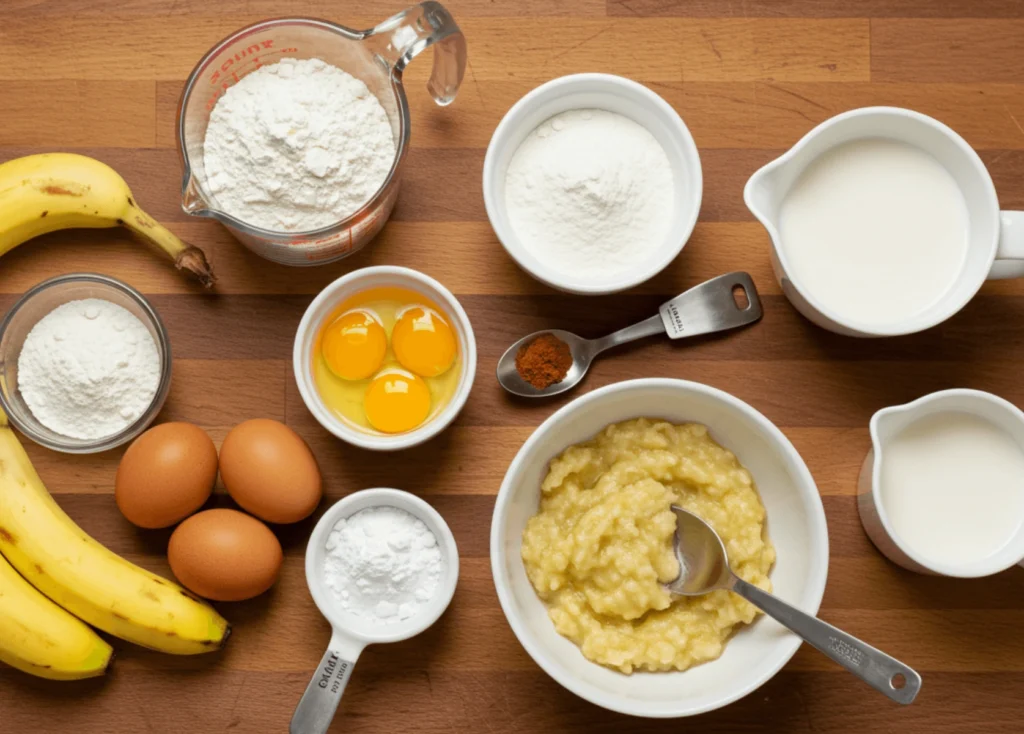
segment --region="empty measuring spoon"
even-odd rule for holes
[[[356,662],[363,649],[370,644],[397,642],[415,636],[433,624],[445,610],[452,599],[459,572],[459,559],[454,537],[441,515],[425,501],[410,493],[388,488],[376,488],[356,492],[339,501],[326,511],[313,530],[307,547],[305,567],[308,587],[317,607],[333,628],[327,649],[297,706],[290,724],[289,734],[324,734],[328,730]],[[405,511],[422,521],[435,537],[443,558],[444,570],[434,595],[413,617],[392,623],[378,624],[356,616],[342,608],[327,585],[324,574],[327,542],[338,521],[369,507],[392,506]]]
[[[717,589],[732,591],[750,602],[852,673],[897,703],[911,704],[921,687],[921,676],[908,666],[858,639],[822,621],[803,612],[736,576],[729,566],[724,545],[717,533],[703,519],[676,505],[671,505],[677,522],[674,538],[674,551],[680,566],[680,575],[665,586],[671,593],[684,596],[699,596]]]
[[[514,343],[498,361],[497,380],[508,392],[525,397],[546,397],[566,392],[580,382],[595,357],[606,350],[644,337],[667,333],[670,338],[676,339],[724,331],[756,322],[762,317],[762,309],[752,278],[745,272],[735,272],[714,278],[692,288],[661,306],[657,315],[598,339],[586,339],[567,331],[554,329],[535,332]],[[572,363],[566,375],[561,381],[539,390],[521,377],[516,367],[516,356],[521,348],[543,334],[551,334],[566,343],[571,351]],[[740,291],[744,297],[738,300]]]

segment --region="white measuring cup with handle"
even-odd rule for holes
[[[353,493],[336,503],[324,513],[311,534],[306,553],[306,573],[309,590],[319,610],[331,625],[332,633],[326,652],[298,704],[290,724],[290,734],[322,734],[328,730],[359,655],[367,645],[402,641],[421,633],[435,622],[447,608],[453,596],[459,573],[458,549],[450,529],[439,513],[422,499],[403,491],[387,488],[374,488]],[[371,507],[394,507],[405,511],[422,521],[435,537],[442,556],[443,570],[436,592],[420,611],[408,619],[399,622],[380,624],[357,617],[342,608],[326,585],[324,574],[327,540],[338,521]]]
[[[1000,211],[996,190],[990,175],[977,153],[960,135],[938,120],[911,110],[892,107],[869,107],[848,111],[823,122],[809,132],[788,151],[753,174],[745,186],[744,197],[746,205],[769,233],[771,240],[771,262],[777,279],[785,295],[799,312],[814,323],[831,331],[857,337],[897,336],[925,330],[946,320],[966,305],[987,279],[1024,277],[1024,211]],[[910,318],[883,325],[859,323],[819,303],[795,275],[782,246],[778,219],[782,202],[793,185],[812,162],[828,150],[845,143],[865,138],[887,138],[912,145],[930,154],[942,164],[954,178],[964,198],[969,219],[967,255],[958,277],[943,296],[924,310]]]

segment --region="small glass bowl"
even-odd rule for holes
[[[86,273],[72,273],[46,280],[27,291],[10,309],[0,323],[0,405],[14,427],[34,442],[56,451],[74,454],[100,453],[131,441],[146,429],[160,411],[169,393],[172,358],[167,332],[157,312],[139,292],[124,283],[103,275]],[[135,316],[147,327],[157,347],[161,363],[161,377],[151,404],[134,423],[118,433],[95,439],[75,439],[53,431],[37,421],[18,390],[18,359],[27,334],[44,316],[65,303],[86,298],[99,298],[123,307]]]

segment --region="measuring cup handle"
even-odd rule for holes
[[[330,726],[360,650],[342,650],[346,647],[333,638],[298,704],[291,720],[289,730],[290,734],[325,734]]]
[[[1024,211],[1001,211],[1000,216],[1000,232],[995,263],[987,278],[991,279],[1003,279],[1024,277]]]
[[[412,7],[386,20],[367,33],[366,41],[375,44],[377,53],[389,62],[395,76],[400,78],[409,62],[428,47],[434,46],[433,70],[428,85],[428,90],[439,105],[445,106],[454,101],[464,76],[467,60],[466,44],[463,34],[448,11],[439,2],[429,1]]]

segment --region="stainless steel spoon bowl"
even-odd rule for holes
[[[671,506],[677,520],[673,549],[680,566],[680,575],[665,586],[671,593],[684,596],[699,596],[717,589],[726,589],[739,595],[788,628],[814,647],[891,699],[902,704],[911,704],[922,686],[921,676],[908,666],[852,636],[816,618],[806,614],[735,575],[729,566],[724,545],[720,537],[703,519],[676,505]]]
[[[548,397],[568,391],[581,381],[596,356],[608,349],[645,337],[666,333],[672,340],[728,330],[756,322],[762,317],[762,309],[752,278],[745,272],[735,272],[714,278],[694,287],[661,306],[657,315],[598,339],[586,339],[567,331],[554,329],[535,332],[515,342],[500,358],[497,369],[497,380],[508,392],[523,397]],[[535,388],[520,376],[515,365],[516,356],[521,348],[543,334],[552,334],[569,345],[573,361],[566,375],[561,381],[542,389]]]

